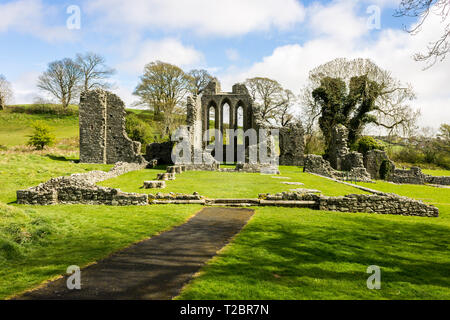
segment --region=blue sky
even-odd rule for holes
[[[441,25],[433,16],[419,36],[413,37],[403,31],[403,26],[410,25],[415,21],[393,17],[394,9],[398,6],[399,0],[342,0],[322,1],[272,0],[127,0],[54,1],[44,0],[0,0],[0,74],[4,74],[13,85],[16,103],[28,103],[41,94],[36,88],[36,79],[50,61],[73,56],[79,52],[93,51],[105,56],[108,64],[118,70],[113,80],[116,85],[115,91],[129,104],[136,100],[132,93],[145,64],[157,59],[176,64],[187,71],[193,68],[205,68],[220,79],[224,89],[230,89],[232,84],[253,76],[267,76],[277,80],[295,93],[299,93],[306,80],[309,70],[336,57],[364,57],[372,59],[383,68],[391,70],[398,79],[412,84],[419,96],[411,105],[422,112],[421,125],[436,127],[443,121],[450,122],[450,93],[446,84],[450,82],[450,60],[426,71],[422,71],[423,65],[412,60],[411,55],[425,48],[427,43],[439,34]],[[68,17],[67,8],[74,5],[80,9],[81,29],[69,30],[66,25]],[[368,28],[367,23],[373,18],[374,8],[380,11],[380,28]]]

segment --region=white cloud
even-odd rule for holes
[[[24,104],[33,103],[35,99],[39,94],[39,93],[36,87],[37,80],[40,74],[36,71],[32,71],[21,74],[17,78],[11,80],[11,82],[14,95],[14,99],[15,103]]]
[[[319,28],[320,35],[302,44],[295,44],[282,46],[275,49],[270,56],[265,57],[245,70],[227,70],[220,75],[224,87],[230,87],[234,83],[243,81],[247,78],[255,76],[264,76],[276,79],[286,87],[298,93],[306,81],[310,70],[319,65],[338,57],[354,58],[359,57],[369,58],[373,60],[381,67],[391,71],[396,78],[412,84],[417,94],[417,99],[411,102],[411,107],[422,110],[421,125],[437,128],[443,122],[450,122],[450,92],[447,87],[450,82],[450,57],[428,70],[423,71],[424,65],[413,60],[412,55],[417,52],[426,49],[426,45],[431,41],[435,40],[442,30],[442,26],[438,17],[430,17],[420,34],[414,37],[401,30],[386,29],[381,31],[378,38],[370,40],[366,37],[369,31],[360,34],[352,29],[359,17],[344,15],[349,21],[337,30],[328,30],[325,26],[330,20],[322,20],[323,27],[320,26],[320,20],[311,19],[313,25]],[[341,8],[335,6],[348,5],[344,2],[335,2],[329,7],[323,7],[324,12],[317,12],[318,16],[327,17],[333,21],[343,18],[329,16],[330,12],[340,12]],[[346,30],[348,30],[348,37],[346,40]]]
[[[41,0],[20,0],[0,4],[0,33],[14,31],[25,34],[30,34],[38,38],[49,42],[58,41],[72,41],[77,37],[77,33],[67,29],[65,24],[53,26],[49,26],[48,23],[58,13],[54,7],[44,5]]]
[[[126,61],[118,65],[117,68],[121,71],[132,74],[137,73],[142,73],[145,65],[150,62],[157,60],[174,64],[181,67],[188,67],[197,65],[202,63],[203,59],[203,54],[192,47],[186,46],[176,39],[170,38],[159,40],[160,41],[148,40],[138,44],[134,51],[138,53]]]
[[[293,0],[193,0],[186,1],[172,0],[91,0],[86,3],[85,7],[88,13],[94,13],[100,16],[99,20],[100,24],[108,24],[112,27],[120,28],[149,29],[156,28],[170,30],[193,30],[196,34],[207,35],[236,36],[255,31],[265,31],[271,28],[286,29],[303,20],[304,16],[304,9],[300,2]]]
[[[227,58],[231,61],[237,61],[240,57],[239,53],[236,49],[230,48],[231,49],[227,49],[225,53],[226,53]]]
[[[311,31],[317,36],[330,36],[344,40],[352,40],[360,37],[367,32],[367,21],[368,17],[359,17],[355,15],[355,11],[354,2],[344,1],[340,0],[335,2],[328,6],[325,6],[317,3],[310,6],[307,10],[307,16],[309,17],[308,26]]]

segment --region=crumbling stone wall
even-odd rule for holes
[[[344,170],[343,165],[344,160],[345,156],[349,153],[348,142],[348,129],[344,126],[340,124],[333,129],[332,135],[332,139],[330,145],[328,146],[328,150],[329,160],[331,167],[337,170]]]
[[[375,195],[359,194],[354,194],[338,197],[330,197],[311,193],[295,192],[285,192],[274,194],[259,194],[260,199],[280,201],[315,201],[316,205],[312,208],[319,210],[328,211],[351,212],[360,212],[411,216],[436,217],[440,214],[438,208],[423,203],[423,202],[400,196],[393,194],[379,194]]]
[[[291,124],[286,127],[280,129],[279,134],[279,145],[280,149],[279,164],[281,165],[302,166],[304,163],[304,130],[302,125],[300,121]]]
[[[450,176],[437,176],[425,175],[425,182],[429,184],[442,185],[450,185]]]
[[[363,160],[364,162],[364,166],[370,175],[372,179],[381,179],[380,173],[380,169],[381,165],[384,160],[388,160],[389,162],[389,159],[385,151],[374,149],[376,150],[371,150],[366,153]]]
[[[370,176],[364,167],[353,167],[348,171],[342,171],[334,170],[331,166],[329,162],[318,155],[309,154],[305,158],[304,168],[303,171],[305,172],[317,174],[328,177],[341,180],[349,180],[363,182],[371,182]],[[352,159],[353,154],[349,154],[349,163],[360,163],[361,159],[359,156]]]
[[[117,162],[133,162],[140,163],[145,162],[144,158],[139,154],[141,146],[139,142],[133,141],[128,137],[125,131],[125,106],[122,100],[117,96],[110,92],[101,89],[97,89],[81,93],[79,112],[80,138],[80,161],[84,163],[104,163],[113,164]]]
[[[125,193],[117,189],[97,186],[95,183],[109,179],[131,171],[138,170],[144,168],[146,164],[126,163],[118,163],[115,167],[108,172],[98,171],[93,171],[86,173],[54,178],[35,187],[17,191],[17,203],[21,204],[38,205],[69,204],[122,205],[145,205],[148,201],[147,195],[143,194],[129,193]]]
[[[159,164],[163,164],[172,165],[173,163],[171,155],[172,154],[172,150],[175,144],[175,142],[169,141],[168,142],[147,144],[146,151],[145,159],[148,161],[157,160],[158,165]]]
[[[412,167],[408,170],[396,169],[396,168],[392,171],[387,180],[395,183],[402,184],[426,184],[424,183],[439,185],[450,185],[450,177],[446,176],[435,176],[427,175],[422,172],[421,168],[417,167]]]

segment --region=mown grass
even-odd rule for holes
[[[67,267],[71,265],[85,266],[129,245],[185,222],[190,216],[201,208],[197,206],[152,206],[140,207],[136,206],[122,207],[77,205],[37,206],[20,206],[14,204],[16,190],[36,185],[53,177],[91,170],[108,170],[110,165],[75,164],[69,159],[55,155],[31,155],[0,153],[0,300],[27,289],[35,287],[44,281],[65,273]]]
[[[165,192],[174,192],[191,194],[195,192],[207,197],[214,198],[257,198],[259,193],[276,193],[298,188],[319,189],[324,195],[336,196],[354,193],[364,193],[363,191],[303,172],[300,167],[296,167],[280,166],[281,175],[265,175],[257,173],[217,172],[189,171],[176,175],[176,180],[172,181],[166,181],[167,188],[163,189],[140,189],[144,181],[149,180],[155,180],[157,173],[166,171],[162,168],[155,170],[142,170],[128,173],[119,177],[99,183],[104,186],[119,188],[123,191],[130,192],[150,193]],[[292,185],[288,185],[281,183],[284,182],[302,182],[305,186]]]
[[[423,173],[435,176],[450,176],[450,170],[440,170],[426,169],[422,169],[422,171]]]
[[[42,121],[49,125],[52,128],[57,140],[78,137],[79,133],[78,122],[78,115],[70,115],[66,116],[55,114],[46,113],[42,114],[15,113],[10,110],[0,111],[0,145],[3,145],[7,147],[19,145],[25,145],[33,131],[31,123],[35,121]]]
[[[391,192],[421,200],[439,207],[440,213],[439,218],[428,218],[356,213],[323,212],[306,209],[284,208],[256,208],[256,214],[236,239],[202,269],[200,275],[184,288],[178,299],[450,299],[450,279],[448,275],[450,268],[450,189],[413,185],[396,185],[378,180],[376,184],[357,184],[386,192]],[[370,264],[381,267],[381,290],[369,290],[365,284],[369,275],[365,272]]]
[[[257,208],[254,217],[234,241],[204,267],[198,277],[185,287],[178,299],[450,299],[450,281],[448,274],[450,263],[449,248],[450,240],[448,236],[450,229],[449,220],[425,218],[327,212],[290,208]],[[366,283],[369,274],[365,273],[370,265],[378,265],[381,269],[381,290],[368,290]]]

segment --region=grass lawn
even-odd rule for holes
[[[305,209],[268,207],[255,209],[256,213],[240,234],[202,269],[201,273],[183,289],[180,299],[450,299],[450,236],[450,193],[448,189],[377,182],[365,185],[371,188],[413,197],[437,205],[440,210],[440,218],[427,218],[355,213],[324,212]],[[4,152],[0,154],[0,207],[0,298],[6,298],[64,273],[68,265],[85,266],[133,243],[183,223],[202,207],[190,205],[164,205],[140,207],[120,207],[75,205],[38,207],[15,205],[15,190],[42,183],[52,177],[90,170],[107,170],[112,166],[72,163],[73,159],[57,155],[19,154]],[[300,187],[320,189],[324,194],[335,196],[362,192],[357,189],[304,173],[297,167],[281,167],[281,176],[291,179],[276,179],[269,175],[241,173],[187,172],[177,175],[177,180],[167,182],[168,187],[160,192],[197,192],[210,197],[256,197],[259,192],[278,192]],[[140,187],[143,181],[153,179],[160,170],[140,170],[101,183],[128,191],[144,192]],[[366,268],[371,265],[381,266],[381,290],[368,290]],[[282,181],[303,182],[305,186],[283,185]]]
[[[422,169],[422,171],[423,173],[435,176],[450,176],[450,170],[436,170],[426,169]]]
[[[447,274],[450,269],[449,239],[450,225],[448,219],[438,219],[313,211],[308,209],[282,208],[266,208],[256,208],[256,213],[249,223],[233,242],[224,249],[204,267],[198,277],[185,287],[178,299],[450,299],[450,279]],[[366,281],[369,275],[366,271],[369,265],[378,265],[381,269],[381,290],[369,290],[366,286]]]
[[[56,176],[96,169],[109,169],[109,165],[94,165],[76,164],[56,156],[47,156],[0,153],[0,300],[38,285],[44,281],[64,273],[69,265],[85,266],[133,243],[183,223],[198,210],[201,206],[178,206],[172,205],[139,207],[135,206],[125,207],[95,206],[81,205],[33,206],[5,205],[16,200],[15,190],[35,185]]]
[[[123,191],[146,193],[169,192],[190,193],[197,192],[202,195],[212,198],[257,198],[259,193],[275,193],[297,188],[319,189],[325,195],[335,196],[356,193],[364,193],[363,191],[303,172],[301,168],[297,167],[280,166],[281,175],[277,177],[286,177],[287,179],[272,178],[278,175],[264,175],[257,173],[215,172],[191,171],[176,175],[176,180],[172,181],[166,181],[167,188],[163,189],[139,189],[143,185],[143,181],[156,179],[156,173],[165,172],[164,170],[142,170],[128,173],[119,177],[115,178],[99,183],[100,185],[105,186],[119,188]],[[304,186],[282,184],[283,181],[292,182],[303,182]]]
[[[360,184],[380,191],[391,192],[418,199],[437,206],[440,210],[440,218],[427,218],[358,213],[323,212],[306,209],[284,208],[256,208],[256,214],[234,241],[204,267],[198,277],[185,287],[178,299],[450,299],[450,193],[448,189],[411,185],[394,185],[383,181],[375,184]],[[367,268],[370,264],[381,267],[381,290],[370,290],[366,288]]]
[[[39,120],[45,122],[53,129],[57,140],[72,138],[78,137],[79,133],[78,122],[78,116],[66,116],[47,114],[35,114],[15,113],[3,111],[0,111],[0,145],[8,146],[25,145],[29,139],[28,135],[32,134],[33,130],[31,127],[31,122]]]

